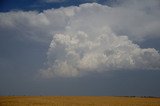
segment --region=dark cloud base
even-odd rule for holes
[[[31,76],[23,76],[19,75],[17,78],[17,75],[13,75],[13,74],[8,77],[0,77],[0,87],[1,85],[0,95],[85,95],[90,96],[88,95],[94,96],[92,95],[99,96],[107,95],[110,96],[132,96],[130,95],[137,96],[158,96],[160,95],[159,90],[160,89],[159,80],[160,72],[158,71],[146,71],[142,70],[132,71],[126,71],[122,70],[124,71],[117,71],[107,72],[104,74],[90,74],[90,75],[78,78],[56,78],[48,80],[32,79],[31,80]]]

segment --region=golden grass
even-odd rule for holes
[[[137,97],[133,98],[129,97],[121,97],[97,96],[0,96],[0,106],[160,106],[160,98],[143,98]]]

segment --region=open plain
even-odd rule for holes
[[[0,106],[160,106],[160,98],[146,98],[138,97],[121,97],[103,96],[0,96]]]

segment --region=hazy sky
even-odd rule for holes
[[[33,0],[1,0],[0,3],[0,95],[98,95],[121,96],[133,95],[138,96],[160,96],[160,48],[160,0]]]

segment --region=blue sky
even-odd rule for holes
[[[116,0],[59,0],[55,1],[53,0],[53,1],[51,0],[51,2],[47,2],[47,0],[1,0],[0,5],[0,10],[1,12],[5,12],[13,10],[21,10],[28,11],[33,10],[42,11],[46,9],[55,8],[65,7],[70,6],[77,6],[84,3],[88,3],[97,2],[97,3],[110,5],[114,3],[112,2],[116,2]]]
[[[0,87],[0,95],[91,95],[126,96],[160,96],[160,86],[159,84],[160,80],[160,30],[159,32],[160,25],[160,4],[159,0],[133,0],[55,0],[1,0],[0,3]]]

